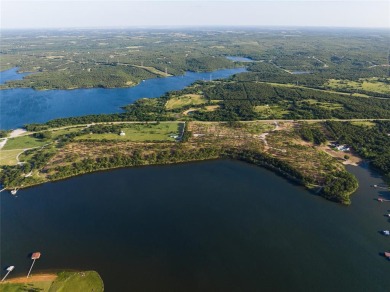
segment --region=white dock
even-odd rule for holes
[[[15,267],[14,266],[10,266],[6,269],[7,271],[6,275],[2,278],[1,282],[3,282],[11,271],[13,271]]]

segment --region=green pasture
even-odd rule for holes
[[[0,284],[0,290],[4,292],[37,291],[46,292],[79,292],[92,291],[99,292],[104,291],[104,285],[102,280],[97,272],[93,271],[88,271],[84,272],[60,272],[57,278],[53,281],[40,281],[29,283],[4,283]]]
[[[10,138],[2,149],[3,150],[26,149],[29,148],[39,147],[44,145],[48,143],[48,141],[47,140],[37,139],[30,135],[31,136],[23,136],[14,138]]]
[[[330,79],[325,85],[333,89],[340,90],[345,89],[352,90],[356,90],[356,89],[370,92],[386,94],[390,94],[390,85],[385,83],[381,81],[380,82],[378,78],[372,77],[374,78],[362,78],[358,80],[360,81],[343,80],[339,79]]]
[[[151,124],[130,124],[125,126],[122,130],[125,134],[125,136],[120,136],[119,133],[111,133],[97,134],[91,133],[76,137],[75,140],[103,140],[128,141],[142,142],[143,141],[174,141],[175,139],[170,136],[179,134],[179,122],[167,122],[169,123]]]
[[[205,104],[207,103],[207,99],[202,96],[203,95],[193,94],[188,94],[186,95],[185,95],[173,97],[167,101],[166,105],[166,109],[169,110],[185,107],[183,106],[189,106]]]

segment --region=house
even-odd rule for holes
[[[336,147],[337,149],[337,150],[345,152],[348,151],[350,151],[350,148],[348,146],[344,145],[341,145]]]

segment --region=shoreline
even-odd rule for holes
[[[43,274],[38,274],[32,275],[28,278],[25,276],[20,276],[12,278],[13,277],[8,278],[2,282],[1,281],[2,284],[13,283],[31,283],[45,281],[54,281],[58,276],[57,274],[53,273],[41,273]]]
[[[98,272],[92,270],[84,271],[74,271],[62,270],[56,273],[38,273],[33,275],[28,278],[25,276],[21,276],[8,279],[0,283],[0,291],[40,291],[44,292],[55,291],[69,291],[76,292],[93,291],[104,291],[104,283]]]
[[[280,168],[280,166],[264,161],[260,161],[261,158],[253,158],[256,160],[251,160],[251,158],[245,157],[246,152],[243,151],[238,153],[235,152],[223,154],[218,157],[214,158],[197,159],[193,160],[169,162],[167,163],[146,164],[122,166],[105,168],[88,171],[55,179],[49,179],[45,181],[34,183],[34,184],[17,187],[18,191],[20,190],[38,186],[47,183],[53,183],[89,174],[104,172],[108,172],[113,170],[131,168],[138,168],[152,166],[165,166],[183,164],[200,163],[204,161],[210,161],[223,160],[225,159],[243,162],[253,165],[257,167],[262,167],[284,178],[291,183],[294,183],[304,187],[310,191],[315,191],[316,188],[322,191],[324,186],[314,185],[305,182],[305,177],[300,178]],[[335,200],[335,202],[345,205],[348,205],[352,202],[341,200]],[[348,194],[349,198],[356,190],[357,188]],[[12,188],[5,188],[3,190],[12,191]],[[327,197],[322,196],[320,192],[315,192],[319,195],[325,198]],[[254,153],[260,156],[265,153]],[[276,158],[275,161],[282,162]],[[297,170],[293,169],[291,170],[295,171]]]

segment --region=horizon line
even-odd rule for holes
[[[335,26],[313,25],[308,26],[294,25],[230,25],[223,24],[219,25],[144,25],[122,26],[75,26],[41,27],[0,27],[0,31],[13,30],[70,30],[72,29],[79,30],[102,29],[100,30],[109,29],[160,29],[189,28],[269,28],[292,29],[297,29],[295,28],[304,29],[320,28],[329,29],[373,29],[390,30],[390,26],[380,26],[376,27],[362,26]]]

